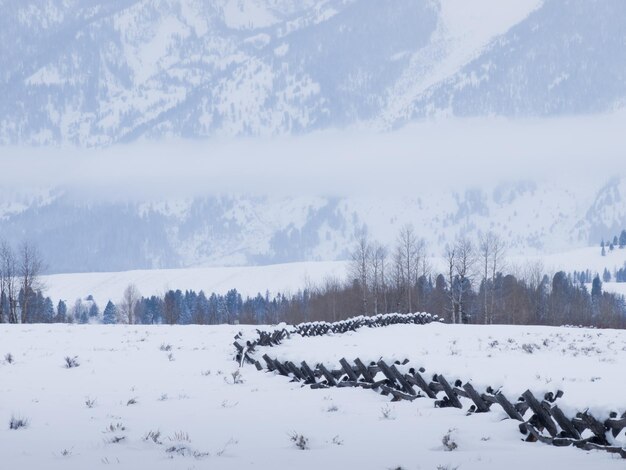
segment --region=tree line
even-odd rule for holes
[[[225,294],[188,290],[170,290],[161,296],[142,296],[134,285],[128,285],[117,303],[109,301],[102,312],[91,296],[78,300],[70,307],[60,300],[55,308],[51,298],[43,296],[38,277],[42,264],[37,252],[32,246],[25,245],[15,252],[2,243],[0,252],[2,288],[2,320],[12,322],[124,323],[137,324],[256,324],[297,323],[307,321],[336,321],[360,314],[369,315],[381,313],[423,311],[439,315],[451,323],[500,324],[576,325],[626,328],[626,305],[623,297],[602,291],[602,278],[587,271],[567,274],[561,271],[549,277],[539,264],[530,264],[522,270],[508,269],[505,244],[496,234],[488,233],[474,240],[464,237],[444,246],[441,253],[444,261],[437,271],[431,264],[426,244],[411,225],[401,228],[394,246],[385,246],[363,235],[358,238],[353,248],[346,278],[329,277],[318,285],[307,285],[295,293],[261,294],[243,297],[235,288]],[[591,291],[585,286],[591,281]]]

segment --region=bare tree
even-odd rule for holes
[[[413,308],[413,291],[419,275],[419,271],[421,264],[426,270],[425,255],[425,241],[417,236],[412,225],[408,224],[401,228],[398,239],[398,246],[396,260],[402,273],[402,278],[406,295],[407,311],[411,312]]]
[[[0,305],[0,311],[3,317],[10,323],[18,323],[17,306],[18,283],[17,272],[17,265],[14,252],[6,241],[0,242],[0,301],[5,300],[7,311],[3,312],[5,305]]]
[[[381,293],[383,297],[383,305],[385,302],[385,281],[384,277],[385,273],[386,249],[385,247],[377,243],[372,246],[370,261],[370,275],[373,300],[373,314],[379,314],[379,304]]]
[[[361,293],[362,307],[362,314],[367,314],[370,279],[370,272],[369,274],[371,255],[372,251],[371,246],[366,235],[362,234],[357,241],[351,257],[351,261],[350,270],[352,278],[358,282]]]
[[[20,287],[23,293],[23,299],[21,305],[21,322],[30,322],[29,300],[31,296],[36,290],[41,288],[39,277],[43,268],[43,263],[39,252],[35,246],[28,242],[23,242],[20,248],[19,255],[19,266],[18,266],[21,283]]]
[[[449,294],[450,302],[450,310],[451,320],[453,324],[456,323],[456,315],[457,305],[453,285],[454,287],[455,273],[456,251],[456,246],[447,244],[445,250],[444,257],[446,261],[447,272],[448,278]]]
[[[456,289],[458,310],[458,317],[459,323],[463,323],[464,313],[464,301],[465,295],[471,288],[471,284],[475,274],[476,251],[472,242],[468,238],[462,237],[456,242],[454,268],[457,281]]]
[[[123,319],[129,323],[127,324],[134,324],[135,322],[134,313],[137,302],[139,301],[141,296],[135,284],[130,283],[126,288],[123,294],[122,300],[120,304],[120,313]]]
[[[483,288],[483,306],[484,324],[492,324],[494,320],[495,284],[497,273],[503,269],[505,250],[504,244],[500,237],[492,232],[489,232],[481,236],[479,244],[479,256],[481,264]]]

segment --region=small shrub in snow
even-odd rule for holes
[[[308,450],[309,448],[309,439],[303,435],[298,433],[294,431],[294,432],[290,434],[290,439],[298,449],[303,450]]]
[[[169,353],[168,356],[167,355],[169,361],[171,362],[175,361],[175,358],[173,354],[171,353]]]
[[[20,417],[12,416],[9,423],[9,429],[12,430],[17,430],[21,428],[26,428],[28,425],[28,421],[26,418]]]
[[[96,403],[96,399],[92,399],[88,397],[87,399],[86,397],[85,403],[86,407],[91,409],[92,408],[94,407]]]
[[[239,370],[235,370],[235,371],[231,373],[231,377],[229,380],[226,376],[224,379],[226,383],[233,384],[243,384],[244,382],[243,377],[240,372]]]
[[[129,406],[137,404],[138,402],[136,398],[132,398],[128,400],[126,406]]]
[[[538,345],[526,343],[522,345],[522,349],[526,352],[530,354],[532,354],[533,353],[535,349],[539,349]]]
[[[163,443],[160,439],[161,435],[160,431],[149,431],[143,438],[144,441],[151,441],[155,443],[156,444],[160,445]]]
[[[158,397],[158,401],[164,401],[168,400],[168,395],[166,394],[161,394],[159,398]]]
[[[334,404],[327,408],[327,412],[336,412],[338,411],[338,407]]]
[[[458,446],[454,439],[453,434],[455,433],[456,429],[451,429],[443,436],[442,441],[442,443],[445,451],[452,451],[457,450]]]
[[[230,438],[222,447],[222,448],[217,451],[216,450],[216,455],[219,457],[223,456],[229,447],[233,446],[239,443],[238,442],[238,441],[233,438]]]
[[[210,376],[211,374],[211,370],[205,370],[201,372],[202,376]]]
[[[387,419],[391,420],[395,419],[393,412],[393,410],[387,405],[385,405],[385,406],[381,408],[381,413],[382,419]]]
[[[80,366],[80,364],[78,361],[78,356],[71,357],[67,356],[66,356],[64,360],[65,362],[65,367],[69,369],[71,368],[75,368]]]
[[[454,466],[454,467],[450,465],[438,465],[437,468],[437,470],[456,470],[460,467],[457,466]]]
[[[4,357],[4,359],[7,364],[11,364],[14,362],[14,358],[12,354],[11,353],[7,353]]]
[[[113,436],[113,437],[106,441],[107,442],[112,444],[116,444],[126,440],[126,436]]]
[[[177,431],[179,432],[175,432],[172,436],[168,437],[169,440],[175,442],[186,442],[190,443],[192,441],[191,440],[188,433],[181,431]]]
[[[70,457],[72,455],[72,451],[69,449],[63,449],[60,453],[61,456],[64,457]]]
[[[121,423],[120,422],[116,423],[112,423],[108,426],[106,427],[104,432],[107,433],[113,433],[117,432],[124,431],[126,430],[125,426]]]
[[[160,349],[161,351],[165,351],[168,352],[172,350],[172,346],[169,344],[164,344],[166,343],[162,344],[161,343]]]
[[[337,436],[334,436],[331,442],[332,444],[340,446],[344,444],[344,441],[338,436],[340,435],[335,435]]]

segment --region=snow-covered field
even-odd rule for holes
[[[258,293],[264,294],[268,290],[272,293],[294,293],[312,284],[320,284],[328,277],[344,278],[346,274],[346,263],[339,261],[306,262],[261,266],[224,267],[211,267],[172,269],[139,270],[119,272],[58,274],[41,277],[47,294],[54,299],[62,299],[69,302],[92,295],[98,304],[105,305],[108,300],[118,301],[129,284],[135,284],[143,296],[162,295],[169,289],[193,290],[224,294],[229,290],[235,288],[244,296],[254,296]]]
[[[624,460],[607,454],[523,442],[516,425],[499,411],[467,416],[465,411],[451,408],[435,409],[430,399],[394,403],[372,391],[342,388],[314,390],[247,365],[240,371],[242,383],[233,383],[233,373],[237,371],[232,340],[236,332],[253,333],[249,327],[52,325],[0,325],[0,353],[12,353],[13,363],[0,362],[0,450],[2,468],[45,469],[129,468],[138,469],[270,468],[275,469],[363,468],[448,469],[554,468],[587,469],[623,468]],[[530,387],[533,392],[564,390],[563,404],[569,410],[584,404],[599,413],[612,409],[626,411],[621,375],[626,368],[626,331],[533,327],[475,327],[432,324],[394,326],[320,338],[293,338],[270,350],[270,355],[334,363],[341,357],[369,360],[407,358],[431,371],[471,380],[477,385],[503,385],[512,396]],[[289,439],[293,431],[307,437],[309,450],[299,450]],[[20,430],[8,430],[11,416],[26,418],[28,425]],[[443,450],[442,437],[449,432],[459,448],[450,452]],[[64,356],[76,357],[80,367],[64,368]],[[531,354],[523,349],[525,344],[533,345]]]

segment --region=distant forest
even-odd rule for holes
[[[273,324],[284,322],[292,324],[308,321],[338,321],[352,316],[396,312],[427,312],[439,315],[450,323],[549,325],[573,325],[618,328],[626,328],[626,303],[623,296],[604,292],[601,276],[588,271],[569,273],[561,271],[551,276],[544,274],[540,265],[528,265],[522,274],[507,273],[506,250],[502,239],[490,233],[475,241],[463,237],[444,247],[445,272],[435,272],[429,264],[424,240],[417,236],[413,227],[408,225],[401,229],[394,247],[386,247],[361,235],[353,247],[348,275],[344,279],[328,278],[320,285],[303,286],[298,292],[289,294],[260,293],[253,297],[243,297],[235,288],[223,294],[189,290],[170,290],[162,296],[143,297],[133,285],[128,286],[118,302],[108,302],[102,311],[90,295],[68,306],[63,300],[55,303],[38,288],[37,277],[41,262],[32,247],[25,245],[15,254],[4,243],[0,253],[0,321],[16,323],[61,323],[202,324]],[[29,266],[22,258],[31,254],[31,273],[19,266]]]

